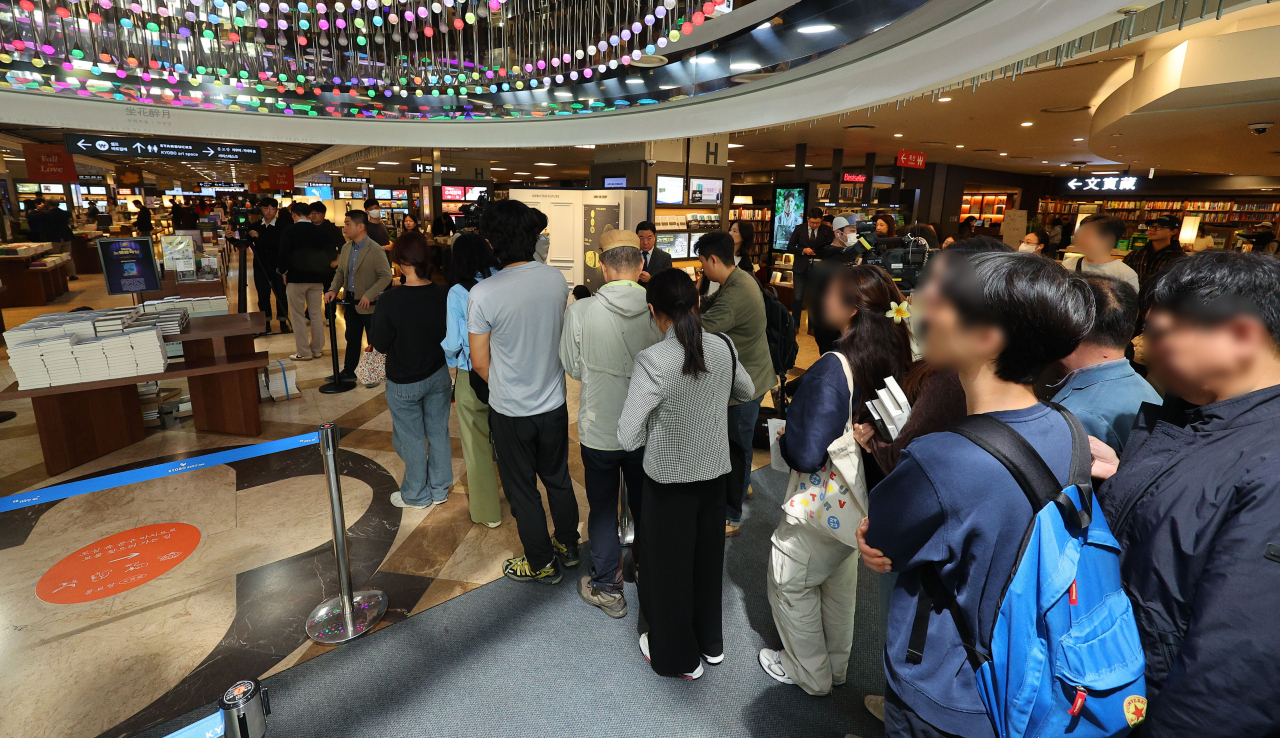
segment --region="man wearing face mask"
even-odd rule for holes
[[[833,239],[831,246],[823,251],[820,259],[815,261],[809,278],[812,297],[810,326],[813,326],[815,339],[820,353],[826,353],[834,349],[835,343],[840,337],[840,332],[829,327],[822,316],[823,298],[832,275],[840,266],[854,263],[867,250],[860,244],[856,229],[856,225],[843,216],[837,216],[832,221]]]
[[[386,250],[390,248],[391,238],[388,229],[381,219],[381,211],[378,201],[374,198],[369,198],[363,203],[367,214],[367,236]]]

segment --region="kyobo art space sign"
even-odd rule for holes
[[[1056,180],[1058,194],[1097,194],[1101,196],[1105,194],[1136,193],[1144,190],[1149,180],[1145,177],[1131,176],[1098,176],[1086,174],[1082,174],[1072,178]]]

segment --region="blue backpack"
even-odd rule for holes
[[[1103,515],[1094,515],[1087,434],[1076,417],[1055,404],[1072,431],[1072,460],[1069,480],[1065,490],[1033,447],[1008,425],[988,415],[971,415],[949,430],[964,436],[999,460],[1019,483],[1035,513],[1022,542],[1017,565],[1005,586],[991,633],[970,634],[952,593],[942,582],[933,566],[926,569],[906,660],[920,664],[925,644],[929,615],[936,603],[950,610],[976,674],[979,692],[999,738],[1066,736],[1093,738],[1125,736],[1146,717],[1145,659],[1131,604],[1121,585],[1117,543]]]

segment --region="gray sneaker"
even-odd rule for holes
[[[884,722],[884,714],[885,696],[867,695],[864,699],[864,704],[867,710],[880,721]]]
[[[624,597],[621,593],[615,594],[603,592],[591,586],[591,578],[588,574],[580,579],[578,590],[580,597],[587,603],[600,609],[606,614],[615,619],[624,618],[627,614],[627,606]]]

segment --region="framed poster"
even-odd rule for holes
[[[109,294],[126,294],[150,291],[156,291],[161,289],[159,268],[155,260],[151,238],[146,237],[136,238],[99,239],[97,243],[105,280]]]
[[[613,205],[588,205],[583,208],[584,226],[584,239],[583,243],[584,257],[583,282],[593,293],[606,283],[600,265],[599,252],[599,241],[604,232],[619,228],[620,205]]]
[[[804,222],[806,206],[806,190],[803,186],[793,188],[779,188],[775,190],[772,248],[775,251],[786,251],[791,235],[795,228]]]

